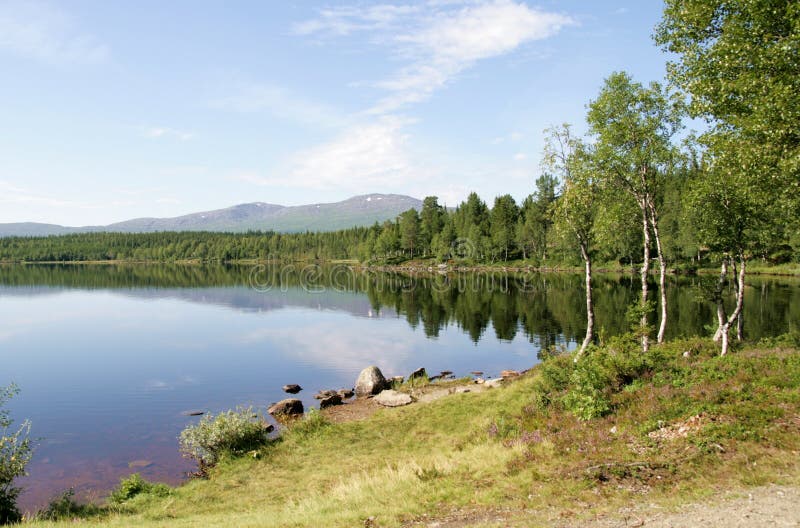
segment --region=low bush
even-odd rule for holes
[[[208,469],[214,466],[225,456],[240,456],[246,453],[257,449],[267,443],[269,428],[264,416],[254,411],[252,407],[237,407],[237,409],[223,412],[215,416],[210,414],[205,416],[195,425],[189,426],[180,433],[180,450],[185,457],[195,460],[198,465],[198,476],[205,476]]]
[[[142,478],[140,474],[134,473],[128,477],[121,479],[120,484],[112,492],[109,498],[110,503],[120,505],[140,495],[151,495],[161,497],[168,496],[171,492],[171,488],[165,484],[161,483],[152,483]]]
[[[47,507],[37,513],[36,518],[40,520],[53,521],[86,518],[100,515],[104,513],[104,509],[99,506],[91,504],[83,504],[76,501],[74,497],[75,493],[73,489],[69,489],[61,495],[49,503]]]
[[[16,478],[26,475],[26,467],[32,456],[32,448],[29,436],[30,428],[30,423],[26,421],[17,429],[12,429],[13,422],[10,418],[8,411],[2,408],[5,403],[18,392],[17,386],[12,385],[7,387],[0,387],[0,525],[20,521],[20,514],[16,505],[17,498],[21,490],[13,484]]]

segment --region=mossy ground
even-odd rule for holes
[[[285,432],[282,438],[248,457],[225,461],[205,480],[192,481],[164,496],[143,494],[80,523],[110,526],[260,526],[271,527],[404,526],[427,520],[462,516],[466,527],[473,518],[476,526],[490,526],[501,518],[502,525],[547,526],[560,519],[586,519],[615,513],[622,507],[646,501],[669,507],[731,489],[741,489],[768,483],[800,485],[800,355],[794,347],[745,348],[719,358],[712,343],[696,339],[653,348],[650,359],[633,380],[625,378],[608,394],[609,410],[604,416],[587,420],[576,419],[563,402],[574,381],[571,357],[554,357],[507,386],[478,393],[454,394],[430,403],[377,411],[366,420],[332,424],[317,412]],[[672,430],[696,415],[695,425],[672,438],[650,432]],[[60,521],[75,527],[74,518]]]

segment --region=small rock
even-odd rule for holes
[[[205,414],[205,411],[197,410],[189,410],[181,413],[182,415],[187,416],[200,416]]]
[[[518,371],[512,370],[503,370],[500,375],[501,378],[506,379],[515,378],[520,376],[521,375]]]
[[[302,389],[301,385],[295,384],[287,384],[282,387],[282,390],[287,393],[294,394],[295,394],[299,393]]]
[[[374,399],[375,402],[383,406],[390,407],[395,407],[407,405],[413,403],[413,398],[408,394],[388,389],[378,394]]]
[[[378,367],[376,366],[371,366],[362,370],[358,377],[355,386],[355,394],[360,397],[372,395],[380,393],[383,389],[388,388],[389,384]]]
[[[484,382],[485,386],[490,387],[500,387],[504,381],[503,378],[497,378],[493,379],[489,379]]]
[[[332,397],[333,396],[338,395],[337,391],[329,390],[322,390],[315,394],[314,397],[316,399],[321,400]]]
[[[617,429],[616,425],[612,427],[609,432],[611,433],[609,434],[615,434],[617,433]]]
[[[430,377],[427,379],[431,382],[441,379],[443,377],[440,375],[435,375]]]
[[[479,384],[484,384],[485,382],[486,381],[482,378],[479,377],[474,380],[474,383]]]
[[[337,391],[337,393],[343,399],[348,399],[354,396],[355,392],[351,389],[341,389]]]
[[[320,409],[322,409],[342,404],[342,398],[337,392],[332,395],[327,397],[320,400]]]
[[[405,379],[404,376],[393,376],[391,379],[392,382],[399,385],[400,384],[404,383]]]
[[[684,351],[682,355],[683,355],[684,358],[687,358],[691,356],[690,351]]]
[[[471,374],[475,376],[481,376],[485,373],[482,371],[472,371]]]
[[[285,399],[276,403],[269,407],[267,412],[271,415],[277,418],[293,417],[302,415],[304,412],[302,401],[298,399]]]
[[[420,378],[427,377],[427,373],[425,368],[421,367],[413,371],[408,377],[409,381]]]
[[[275,428],[274,425],[269,423],[265,421],[264,423],[263,421],[263,428],[266,433],[270,433],[270,432],[274,431]]]
[[[453,375],[453,372],[448,370],[445,370],[440,372],[439,376],[443,378],[446,378]]]

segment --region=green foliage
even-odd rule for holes
[[[197,425],[192,425],[183,430],[180,435],[180,450],[184,456],[196,461],[201,475],[216,464],[225,456],[240,456],[249,451],[257,449],[265,444],[268,440],[267,424],[263,416],[255,412],[252,407],[238,407],[234,410],[229,410],[215,415],[209,414],[204,416]]]
[[[153,483],[146,481],[139,473],[134,473],[126,478],[122,478],[119,485],[112,492],[109,498],[109,502],[113,504],[122,504],[140,495],[151,495],[159,497],[163,497],[171,494],[171,488],[165,484],[161,483]]]
[[[288,435],[297,440],[301,440],[318,436],[331,427],[331,423],[318,409],[312,408],[299,420],[292,423],[289,429]]]
[[[32,448],[29,436],[30,428],[30,422],[24,421],[19,428],[12,429],[13,422],[10,417],[8,410],[3,408],[4,404],[20,391],[15,385],[0,388],[0,524],[16,522],[20,517],[16,504],[17,499],[21,490],[13,484],[17,478],[26,475],[26,467],[32,456]]]
[[[75,493],[73,489],[69,489],[48,504],[47,507],[37,513],[36,518],[40,520],[50,521],[69,520],[95,517],[106,513],[101,507],[91,504],[83,504],[76,501],[74,497]]]

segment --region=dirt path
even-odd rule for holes
[[[443,516],[417,519],[404,525],[409,528],[543,527],[566,528],[764,528],[800,527],[800,488],[773,485],[727,494],[699,503],[690,504],[680,507],[678,511],[667,511],[653,504],[642,504],[621,510],[615,515],[610,515],[590,520],[563,519],[559,511],[516,511],[508,509],[491,511],[469,510],[455,511]]]
[[[733,494],[726,498],[720,498],[703,503],[687,505],[678,512],[659,512],[656,508],[648,507],[642,511],[633,510],[623,513],[623,518],[587,524],[584,526],[611,527],[628,527],[641,526],[651,528],[691,527],[722,528],[800,527],[800,489],[792,487],[768,486],[752,489],[746,492]]]

